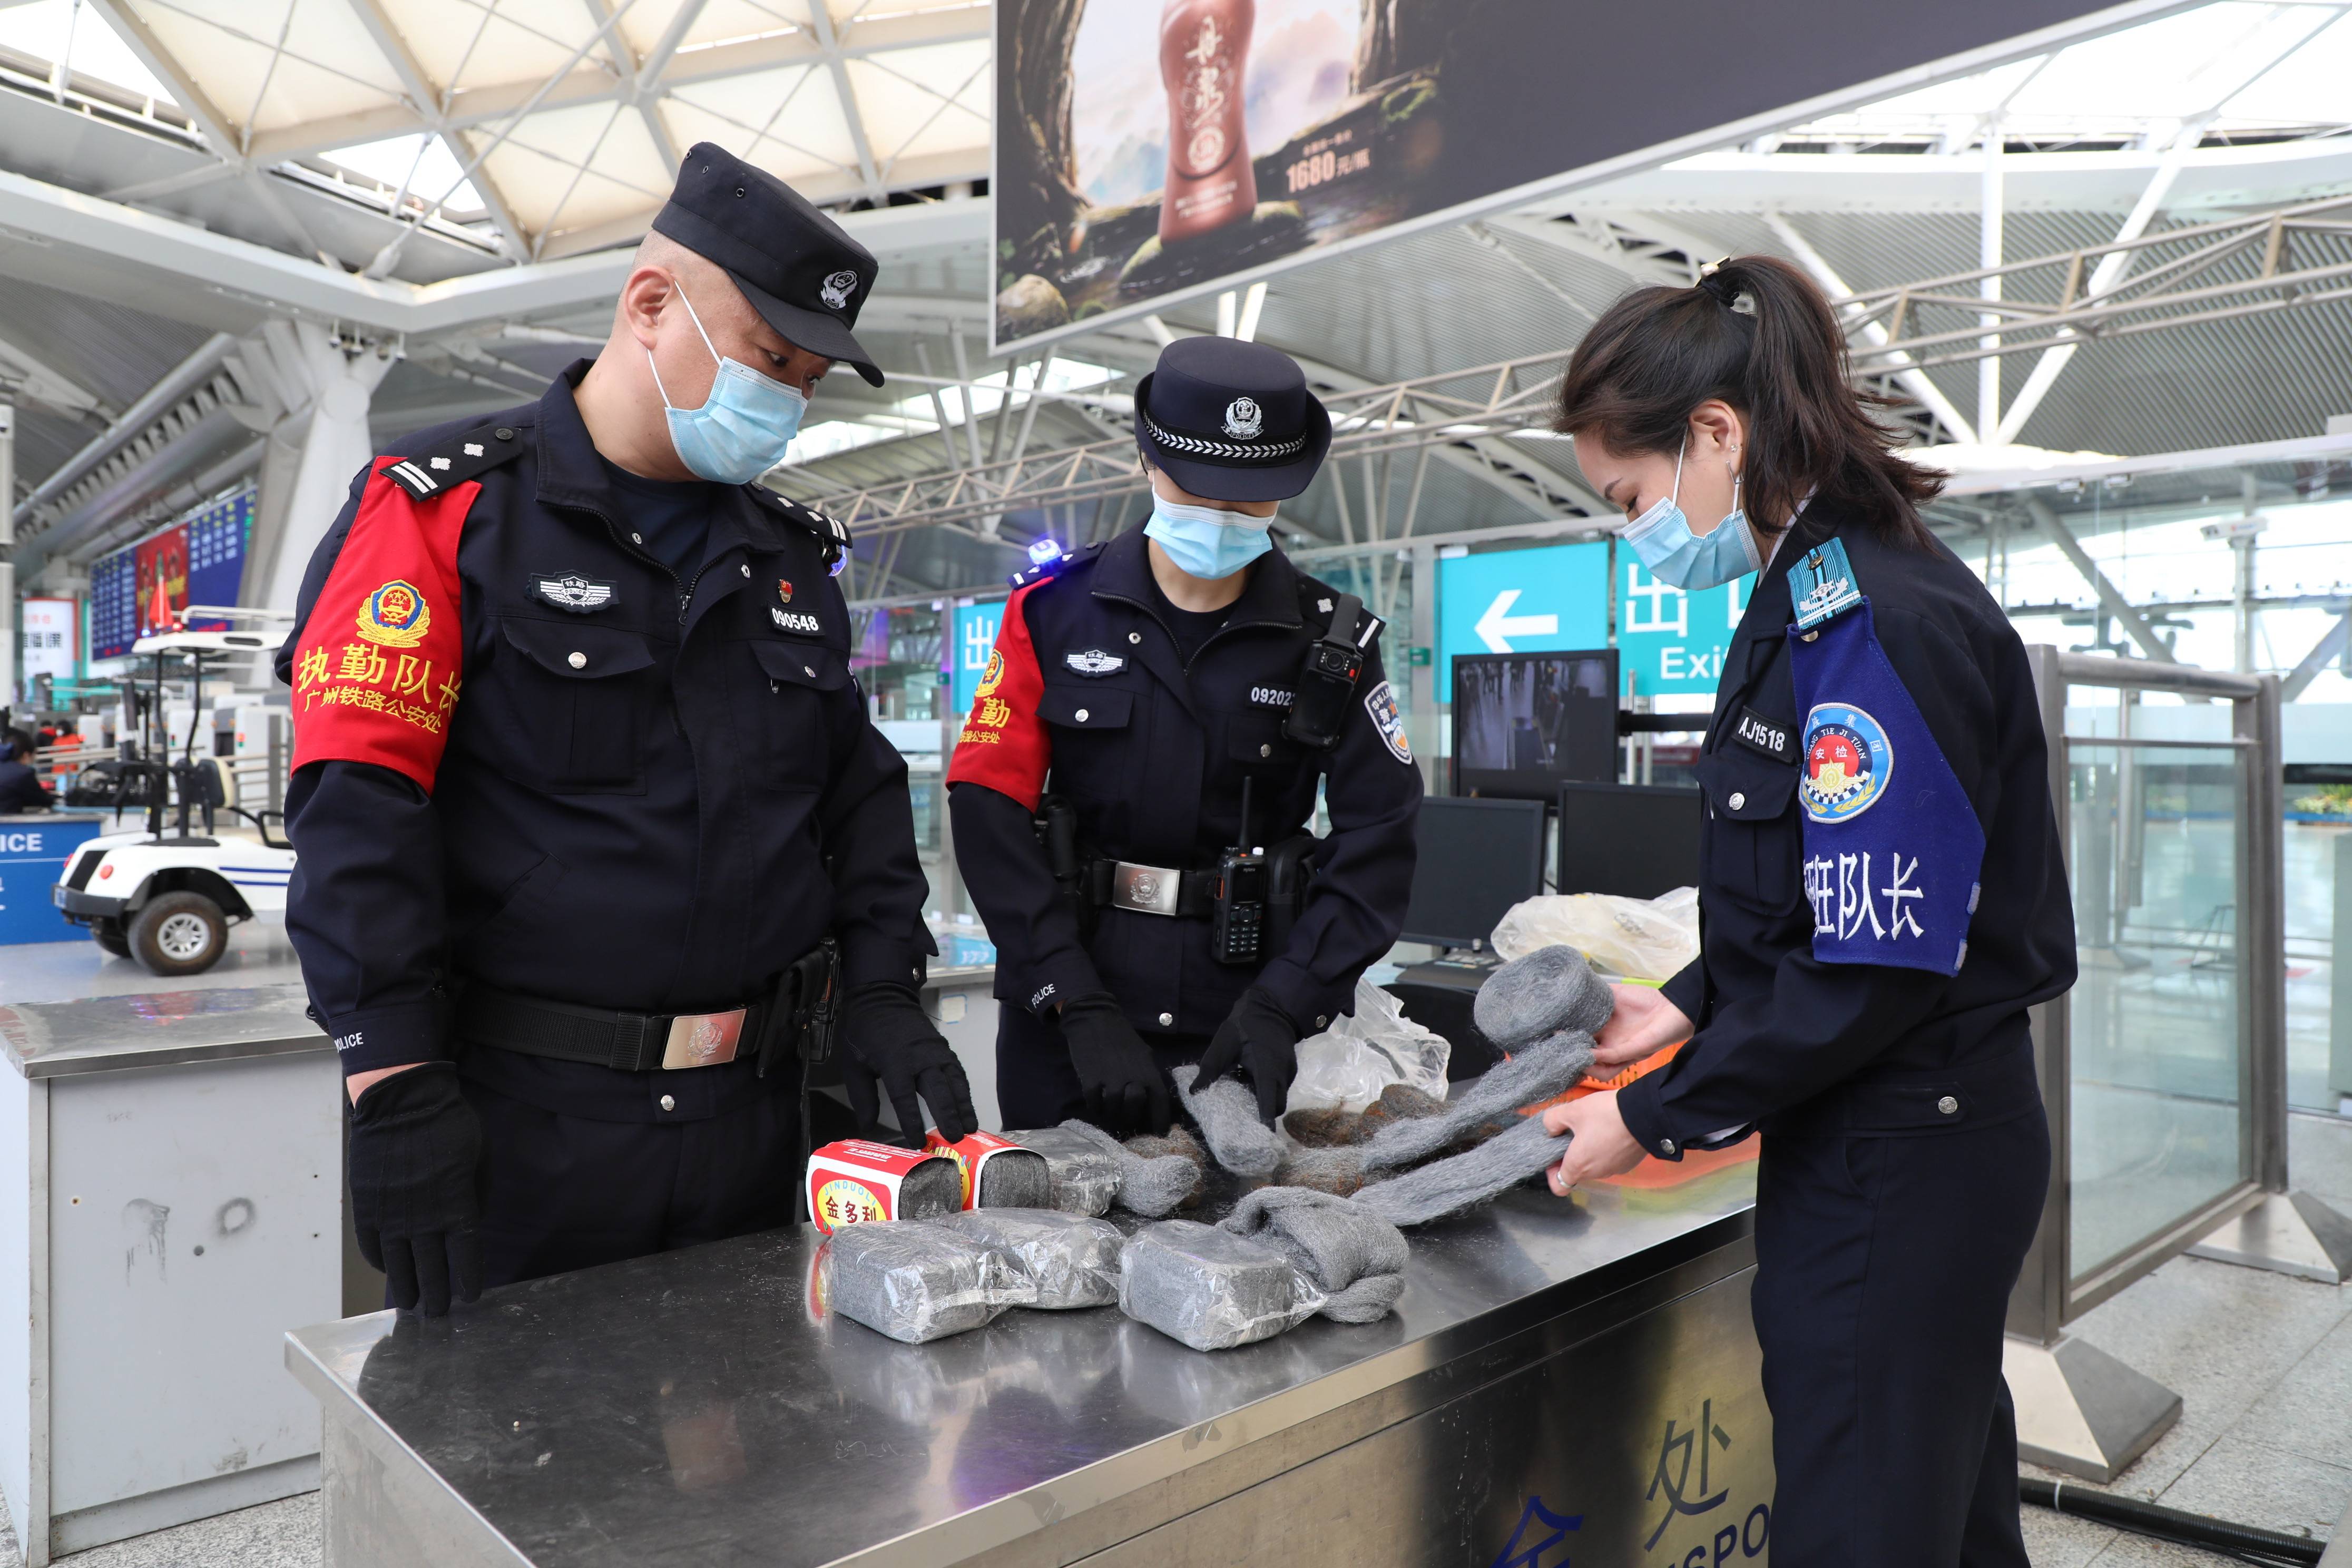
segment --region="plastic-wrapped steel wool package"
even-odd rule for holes
[[[1248,1344],[1287,1331],[1318,1310],[1324,1301],[1283,1253],[1265,1245],[1193,1221],[1168,1220],[1148,1226],[1129,1238],[1121,1255],[1119,1304],[1123,1312],[1197,1350],[1220,1350]]]
[[[1119,1257],[1126,1238],[1117,1226],[1102,1219],[1049,1209],[997,1207],[981,1209],[927,1223],[949,1229],[996,1254],[1008,1270],[1026,1284],[1020,1305],[1049,1310],[1089,1308],[1115,1303],[1119,1294]]]
[[[1004,1268],[992,1250],[937,1223],[903,1221],[850,1226],[834,1235],[826,1244],[827,1300],[833,1311],[905,1343],[920,1343],[982,1326],[1013,1303]]]

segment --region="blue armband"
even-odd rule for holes
[[[1789,574],[1798,621],[1788,629],[1798,712],[1802,716],[1797,797],[1802,812],[1803,885],[1814,916],[1813,952],[1819,962],[1902,966],[1956,975],[1965,959],[1969,924],[1977,905],[1985,837],[1973,805],[1939,750],[1918,708],[1877,642],[1868,601],[1859,591],[1842,544],[1832,538],[1813,550]]]

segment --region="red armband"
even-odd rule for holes
[[[347,536],[300,633],[293,670],[294,767],[331,760],[366,762],[393,769],[431,792],[460,687],[464,647],[457,550],[467,511],[480,487],[469,480],[419,500],[385,476],[398,458],[377,458]]]
[[[974,696],[973,705],[955,749],[946,779],[950,784],[969,782],[984,785],[1035,811],[1051,761],[1050,733],[1037,713],[1045,685],[1026,624],[1024,601],[1034,586],[1017,589],[1007,604],[996,642]]]

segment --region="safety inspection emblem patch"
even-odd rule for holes
[[[1413,761],[1405,735],[1401,710],[1388,681],[1383,680],[1365,695],[1364,706],[1381,739],[1391,752],[1400,762],[1410,763]]]
[[[858,277],[854,270],[843,269],[829,275],[824,281],[820,289],[820,296],[826,308],[837,311],[845,309],[857,286]]]
[[[1805,724],[1802,771],[1797,791],[1807,816],[1816,822],[1830,824],[1849,820],[1864,813],[1885,794],[1892,769],[1893,752],[1884,727],[1867,712],[1846,704],[1817,705],[1809,714]]]
[[[592,578],[579,573],[567,573],[559,574],[533,574],[533,595],[556,607],[576,614],[589,614],[607,607],[614,602],[614,584],[609,581]]]
[[[1255,440],[1261,435],[1263,426],[1263,415],[1260,407],[1251,397],[1238,397],[1231,403],[1225,412],[1223,428],[1226,435],[1239,440]]]
[[[1066,668],[1083,676],[1097,678],[1123,670],[1127,664],[1126,658],[1097,648],[1066,654],[1064,662]]]
[[[422,592],[407,581],[395,579],[381,585],[363,600],[355,620],[359,636],[380,645],[397,647],[414,647],[423,641],[430,627],[430,608]]]

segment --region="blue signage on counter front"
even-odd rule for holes
[[[95,816],[54,816],[30,821],[24,818],[0,822],[0,944],[74,940],[83,934],[55,908],[51,893],[74,849],[106,827],[104,819]]]

